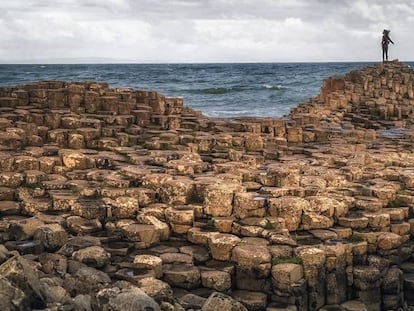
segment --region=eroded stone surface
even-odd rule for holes
[[[155,92],[110,87],[105,83],[47,81],[0,89],[0,286],[6,308],[83,310],[149,307],[155,310],[180,310],[191,307],[206,310],[329,310],[333,308],[347,310],[395,310],[414,305],[414,287],[412,262],[414,223],[412,212],[414,206],[413,103],[414,73],[409,67],[395,61],[360,69],[345,75],[325,80],[319,95],[296,107],[284,118],[235,118],[231,120],[209,118],[183,105],[182,98],[169,98]],[[232,294],[233,298],[219,294],[214,291]]]

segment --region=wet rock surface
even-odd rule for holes
[[[414,92],[414,71],[395,60],[325,80],[319,95],[294,108],[288,116],[278,119],[262,118],[212,119],[184,106],[182,98],[169,98],[155,92],[110,88],[106,83],[45,81],[0,89],[0,304],[4,310],[374,310],[410,310],[414,308],[414,212]]]

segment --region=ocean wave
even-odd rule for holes
[[[261,86],[265,89],[274,90],[285,90],[288,88],[284,86],[283,86],[279,84],[280,85],[274,85],[264,84]]]
[[[250,91],[260,91],[267,90],[274,91],[287,90],[288,88],[279,84],[280,85],[261,84],[263,85],[257,86],[239,86],[219,87],[201,88],[197,89],[193,89],[187,90],[188,93],[195,94],[196,94],[219,95],[231,93],[236,93]]]
[[[188,90],[189,93],[196,94],[203,94],[216,95],[225,94],[229,93],[242,92],[246,90],[246,88],[240,87],[209,87],[211,88],[195,89]]]

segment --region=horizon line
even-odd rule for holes
[[[121,61],[107,62],[93,62],[95,61],[87,62],[36,62],[38,61],[30,62],[0,62],[0,66],[7,65],[179,65],[216,64],[294,64],[298,64],[337,63],[382,63],[381,59],[377,61],[373,60],[332,60],[324,61],[318,60],[310,61],[304,60],[306,61],[241,61],[229,62],[225,61],[209,62],[145,62],[139,62],[129,61],[125,62]],[[401,60],[396,59],[389,61],[410,62],[408,63],[414,62],[414,60]]]

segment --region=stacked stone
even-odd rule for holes
[[[6,134],[3,138],[3,145],[9,145],[12,149],[23,145],[40,146],[49,143],[76,149],[89,148],[110,148],[114,146],[127,146],[135,143],[138,139],[137,135],[142,133],[142,127],[155,125],[162,129],[180,130],[182,120],[183,102],[182,98],[168,98],[155,92],[141,91],[135,91],[131,89],[109,89],[106,83],[67,83],[56,81],[54,82],[42,82],[14,88],[1,88],[0,93],[0,100],[5,123],[2,128]],[[186,118],[200,114],[186,108]],[[6,121],[11,120],[11,124]]]
[[[84,304],[100,309],[125,297],[142,298],[153,308],[215,310],[220,301],[251,310],[330,310],[334,308],[349,310],[395,310],[412,301],[414,273],[412,251],[414,192],[412,138],[410,134],[413,72],[403,64],[393,62],[353,72],[345,76],[326,80],[319,96],[293,109],[289,116],[281,119],[244,118],[231,120],[207,118],[183,105],[182,98],[168,98],[155,92],[110,88],[104,83],[71,83],[49,81],[11,88],[0,88],[0,241],[7,249],[0,249],[0,269],[4,288],[22,298],[22,305],[40,308],[58,303],[72,307]],[[10,267],[1,263],[12,255],[32,255],[33,263],[15,258],[14,265],[36,267],[58,279],[58,284],[39,276],[35,283],[43,284],[42,290],[20,287],[24,282],[10,284],[7,272]],[[394,133],[387,128],[396,125],[407,127]],[[47,291],[63,294],[52,297]]]
[[[273,292],[272,299],[274,306],[299,310],[308,310],[308,297],[306,281],[304,277],[303,266],[299,264],[291,263],[279,263],[272,266],[272,278]]]

